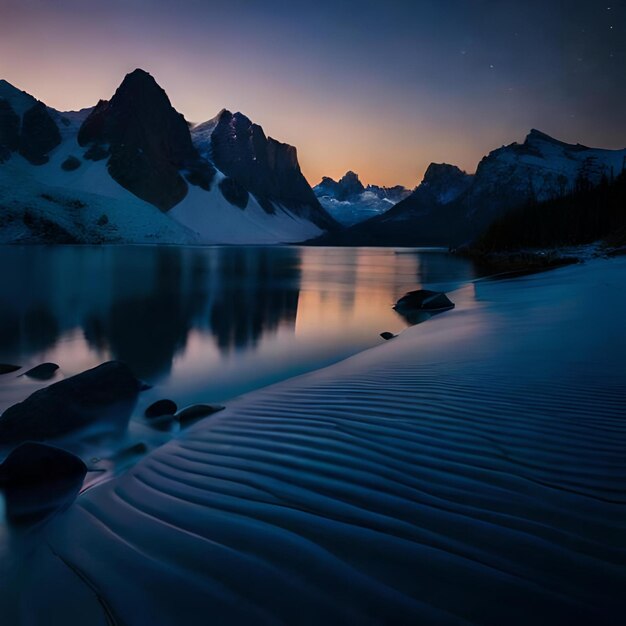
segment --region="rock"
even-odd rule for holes
[[[169,415],[174,415],[178,408],[176,403],[168,399],[163,399],[155,402],[146,408],[144,415],[149,418],[154,418]]]
[[[225,409],[225,407],[220,405],[196,404],[181,410],[175,416],[176,418],[181,424],[199,419],[208,416]]]
[[[57,364],[48,362],[39,365],[29,370],[22,375],[39,380],[47,380],[53,377],[56,372],[59,368]]]
[[[81,160],[71,155],[65,159],[61,165],[61,168],[65,171],[74,171],[78,169],[81,165]]]
[[[385,340],[389,340],[395,338],[397,335],[387,331],[379,334]]]
[[[84,159],[89,160],[96,162],[102,160],[106,158],[110,155],[109,150],[103,146],[99,144],[93,144],[87,149],[83,155]]]
[[[81,488],[87,469],[82,460],[69,452],[56,447],[34,442],[26,442],[15,448],[0,466],[0,487],[4,490],[7,519],[13,523],[23,523],[39,521],[60,508],[67,505],[73,501]]]
[[[53,481],[71,476],[79,476],[83,478],[88,470],[82,460],[69,452],[57,447],[37,442],[28,441],[17,446],[0,466],[0,485],[4,487],[20,485],[39,484]]]
[[[42,102],[38,102],[24,113],[22,122],[19,151],[31,164],[40,165],[48,162],[48,153],[62,142],[59,129]]]
[[[436,313],[446,311],[454,308],[455,306],[448,298],[445,293],[421,289],[409,292],[399,300],[393,308],[399,311],[414,310],[424,311],[432,313]]]
[[[220,181],[219,186],[221,192],[225,199],[231,204],[243,210],[247,207],[249,196],[247,191],[233,179],[227,177]]]
[[[20,119],[7,100],[0,98],[0,147],[5,148],[11,152],[16,151],[19,146]]]
[[[320,195],[327,195],[332,197],[339,201],[345,201],[361,194],[365,191],[365,188],[359,179],[358,175],[352,171],[348,171],[338,182],[329,177],[323,177],[321,182],[314,190]]]
[[[11,373],[21,369],[21,366],[14,365],[10,364],[4,364],[0,363],[0,375]]]
[[[121,362],[111,361],[37,391],[22,402],[10,407],[0,417],[0,444],[34,440],[40,441],[59,437],[82,429],[94,423],[107,421],[118,428],[125,427],[139,392],[142,387],[129,368]]]

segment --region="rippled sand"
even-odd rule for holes
[[[334,366],[245,396],[147,457],[124,476],[87,492],[45,530],[47,546],[38,551],[23,585],[23,624],[122,624],[126,626],[196,624],[621,624],[626,614],[626,340],[624,331],[626,260],[601,261],[508,281],[480,281],[454,293],[457,309],[406,331],[398,338]]]

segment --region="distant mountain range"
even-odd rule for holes
[[[0,79],[0,243],[30,242],[81,243],[119,242],[268,244],[302,242],[335,245],[455,246],[472,240],[513,209],[566,196],[582,184],[593,187],[622,173],[626,162],[626,150],[602,150],[564,143],[533,129],[522,144],[514,143],[495,150],[481,160],[475,174],[467,174],[451,164],[430,164],[421,183],[412,191],[402,187],[364,186],[355,172],[348,172],[338,181],[326,177],[312,190],[299,168],[296,148],[266,136],[262,128],[243,115],[225,110],[206,122],[192,126],[173,108],[165,92],[147,72],[137,69],[126,76],[110,100],[102,100],[94,107],[74,112],[59,112]]]
[[[4,81],[0,81],[0,242],[153,242],[176,243],[273,243],[302,241],[339,226],[323,209],[300,170],[295,148],[265,136],[263,129],[241,114],[223,111],[212,121],[191,127],[172,106],[166,94],[148,73],[139,69],[127,75],[110,100],[99,102],[94,108],[62,114]]]
[[[495,150],[481,160],[474,175],[467,174],[455,166],[446,164],[430,164],[421,183],[410,195],[386,212],[342,231],[322,236],[316,243],[334,245],[381,245],[414,246],[424,245],[455,246],[472,240],[497,219],[513,209],[532,203],[539,203],[570,194],[581,182],[591,186],[598,185],[604,178],[609,180],[622,172],[626,164],[626,150],[605,150],[564,143],[533,129],[522,144],[514,143]]]
[[[411,191],[403,186],[385,187],[373,185],[363,186],[356,173],[349,171],[338,181],[326,176],[313,190],[321,204],[338,222],[345,226],[351,226],[357,223],[384,213],[400,201],[410,195]]]

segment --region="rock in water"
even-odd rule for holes
[[[380,335],[384,340],[389,340],[394,338],[398,335],[396,335],[390,332],[384,331],[386,332],[380,333]]]
[[[145,412],[145,416],[149,418],[154,418],[169,415],[174,415],[178,408],[176,403],[171,400],[167,399],[163,399],[155,402],[146,408]]]
[[[226,407],[219,405],[197,404],[186,408],[177,413],[176,417],[181,424],[199,419],[211,415],[224,409]]]
[[[15,448],[0,466],[0,487],[4,489],[7,519],[13,523],[21,523],[39,521],[61,507],[72,502],[79,491],[84,479],[87,469],[82,460],[74,455],[62,449],[44,444],[32,442],[27,442]]]
[[[48,362],[39,365],[27,371],[22,375],[38,380],[47,380],[53,377],[56,372],[59,368],[57,364]]]
[[[445,293],[421,289],[409,292],[399,299],[394,308],[399,311],[414,310],[424,311],[434,313],[446,311],[454,308],[455,306],[448,298]]]
[[[142,388],[142,383],[135,378],[128,366],[120,362],[111,361],[35,392],[25,400],[7,409],[0,417],[0,444],[21,442],[28,440],[39,441],[58,437],[81,429],[96,422],[107,420],[119,427],[126,424],[136,400],[137,394]]]
[[[0,375],[11,373],[21,369],[21,366],[14,365],[10,364],[1,364],[0,362]]]

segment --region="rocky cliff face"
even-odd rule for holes
[[[48,162],[49,154],[61,141],[61,135],[59,129],[50,112],[45,105],[28,94],[17,89],[5,81],[0,80],[0,162],[6,161],[12,152],[18,152],[33,165],[41,165]]]
[[[192,143],[188,126],[183,116],[173,108],[166,94],[149,74],[139,69],[126,76],[110,101],[100,101],[79,129],[78,143],[87,149],[86,158],[96,159],[108,156],[108,171],[117,182],[135,195],[165,211],[179,203],[187,194],[187,184],[183,176],[185,174],[188,182],[209,189],[215,172],[211,165],[199,156]]]
[[[274,213],[281,206],[323,228],[331,228],[335,225],[334,221],[322,208],[308,183],[302,174],[298,161],[296,148],[267,137],[261,126],[253,123],[245,115],[224,110],[219,114],[218,119],[211,122],[208,136],[210,140],[210,146],[206,145],[207,136],[206,125],[201,125],[202,134],[197,136],[203,141],[201,146],[197,144],[201,152],[205,154],[209,153],[216,167],[239,186],[253,194],[267,213]]]
[[[351,199],[363,193],[365,188],[359,179],[358,175],[352,171],[348,171],[338,182],[329,177],[323,177],[322,181],[313,189],[318,197],[331,197],[341,202]]]

